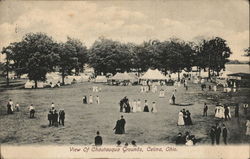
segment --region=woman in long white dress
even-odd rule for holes
[[[133,108],[132,112],[133,111],[134,113],[137,112],[137,101],[135,99],[132,103]]]
[[[164,97],[165,95],[165,93],[163,89],[161,89],[160,92],[159,97]]]
[[[220,106],[216,106],[215,109],[215,117],[220,118]]]
[[[182,111],[180,111],[178,117],[178,121],[177,125],[179,126],[183,126],[184,124],[183,114]]]
[[[92,104],[93,102],[93,96],[91,94],[89,97],[89,104]]]
[[[213,89],[216,93],[217,89],[217,87],[218,86],[214,85]]]
[[[246,135],[250,135],[250,120],[247,120],[246,125]]]
[[[140,88],[140,93],[143,93],[144,91],[144,87],[142,85]]]
[[[157,113],[156,103],[154,102],[152,102],[152,108],[151,112],[153,113]]]
[[[139,98],[137,101],[137,112],[141,112],[142,111],[141,106],[141,102]]]
[[[228,112],[228,114],[231,119],[231,113],[230,108],[231,107],[227,106],[229,114]]]

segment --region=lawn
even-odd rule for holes
[[[0,121],[1,125],[0,132],[0,143],[7,144],[15,144],[19,145],[28,144],[75,144],[92,145],[97,131],[100,131],[104,144],[115,144],[117,140],[130,143],[134,139],[139,145],[148,144],[169,144],[174,143],[174,139],[178,132],[182,132],[189,131],[197,137],[201,141],[197,144],[210,144],[210,140],[208,134],[210,127],[219,120],[214,118],[214,111],[215,103],[219,101],[227,103],[239,101],[249,103],[247,96],[249,89],[241,89],[240,91],[229,96],[221,92],[201,91],[200,86],[196,84],[189,83],[189,89],[187,92],[182,86],[177,88],[176,97],[176,102],[181,103],[186,102],[194,104],[186,107],[170,105],[168,101],[174,89],[174,86],[165,86],[166,94],[166,98],[159,98],[159,92],[155,93],[139,93],[140,86],[111,86],[86,82],[60,87],[62,88],[31,89],[20,89],[2,90],[0,98]],[[147,99],[151,109],[152,101],[156,101],[158,113],[119,113],[119,101],[126,95],[130,100],[141,99],[143,105],[145,99]],[[241,116],[240,121],[234,118],[230,121],[226,121],[225,123],[229,130],[229,143],[237,144],[240,143],[248,143],[250,139],[245,136],[245,116],[242,115],[242,107],[240,110]],[[65,126],[53,127],[48,127],[47,114],[52,101],[56,104],[56,109],[63,108],[66,113]],[[190,126],[177,126],[178,112],[183,108],[188,109],[191,113],[194,125]],[[126,134],[122,135],[115,135],[113,129],[117,120],[122,114],[126,121]],[[15,103],[19,102],[21,108],[21,112],[16,112],[12,115],[6,115],[6,103],[10,97]],[[82,96],[91,94],[94,96],[99,95],[101,103],[100,105],[94,104],[82,104]],[[35,119],[29,119],[28,105],[32,103],[34,104],[36,112]],[[209,104],[208,117],[202,117],[203,106],[204,101]],[[92,85],[100,86],[103,90],[97,93],[92,92]],[[232,106],[230,114],[234,115],[234,109]]]

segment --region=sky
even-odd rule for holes
[[[249,47],[249,2],[246,0],[156,0],[112,0],[104,0],[102,1],[92,0],[86,1],[0,1],[0,48],[7,46],[12,42],[20,41],[24,35],[30,32],[43,32],[53,37],[53,39],[59,42],[66,42],[67,36],[79,39],[88,47],[92,45],[94,41],[100,37],[104,37],[123,42],[133,42],[138,44],[151,39],[158,39],[162,41],[168,40],[173,37],[196,42],[203,38],[207,39],[218,36],[226,40],[233,53],[229,59],[234,59],[247,61],[249,58],[243,56],[245,48]],[[4,60],[2,55],[0,60]]]

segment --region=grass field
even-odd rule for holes
[[[249,102],[248,94],[250,89],[242,89],[237,93],[227,95],[221,92],[201,91],[200,85],[191,83],[188,92],[182,86],[177,88],[176,99],[176,103],[181,103],[185,102],[192,103],[194,105],[185,107],[170,105],[168,101],[174,88],[173,86],[165,86],[166,90],[166,98],[158,98],[159,93],[139,93],[140,86],[110,86],[101,84],[85,83],[80,83],[53,89],[48,88],[44,89],[14,89],[1,91],[0,102],[0,121],[1,125],[0,132],[0,143],[7,144],[78,144],[89,145],[93,144],[96,131],[100,131],[104,144],[115,144],[117,140],[121,140],[122,143],[134,140],[140,145],[145,144],[169,144],[174,143],[174,139],[178,132],[182,132],[189,131],[197,137],[201,141],[197,144],[210,144],[210,140],[208,133],[211,126],[219,120],[214,118],[214,111],[215,103],[219,101],[228,104],[238,102]],[[156,101],[158,113],[119,113],[119,101],[126,95],[130,100],[137,99],[141,99],[142,105],[147,98],[150,108],[152,101]],[[233,144],[244,143],[249,143],[250,138],[245,136],[245,116],[242,115],[243,111],[240,107],[240,120],[234,118],[230,121],[224,122],[229,130],[229,143]],[[48,127],[47,114],[52,101],[56,104],[56,109],[64,108],[66,113],[65,126],[53,127]],[[177,127],[178,111],[184,108],[188,109],[191,113],[194,125],[190,126]],[[122,135],[115,135],[113,129],[117,120],[122,114],[126,120],[126,134]],[[12,115],[6,115],[6,105],[9,98],[20,104],[21,112],[16,112]],[[101,103],[100,105],[94,104],[82,104],[82,96],[91,94],[94,96],[99,95]],[[28,105],[32,103],[34,104],[36,112],[35,119],[29,119]],[[202,117],[203,106],[204,101],[209,104],[208,117]],[[100,86],[103,91],[96,93],[92,92],[92,85]],[[234,108],[231,106],[231,114],[234,115]]]

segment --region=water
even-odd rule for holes
[[[226,71],[229,71],[233,73],[240,73],[238,72],[245,73],[250,73],[250,65],[246,64],[227,64],[225,65]]]

